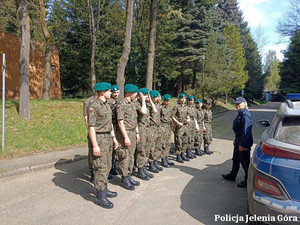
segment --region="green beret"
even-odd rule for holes
[[[171,98],[171,95],[167,94],[165,94],[162,98],[163,101],[170,100],[171,100],[172,96]]]
[[[186,97],[186,94],[182,93],[178,95],[178,98],[182,98]]]
[[[187,97],[187,101],[191,101],[195,99],[193,95],[190,95]]]
[[[149,91],[151,92],[149,93],[151,98],[157,97],[160,96],[160,95],[159,91],[155,90],[151,90],[153,91]]]
[[[137,94],[141,93],[145,95],[149,93],[149,89],[147,88],[140,88],[137,92]]]
[[[196,104],[201,103],[204,101],[201,99],[197,99],[195,102]]]
[[[113,85],[111,89],[112,92],[117,91],[119,90],[119,86],[117,85]]]
[[[96,83],[95,87],[94,85],[94,90],[97,91],[106,91],[110,89],[111,89],[111,84],[107,82],[102,82],[100,83]]]
[[[130,92],[128,93],[137,92],[138,91],[138,87],[136,85],[132,84],[126,84],[124,88],[124,92]]]

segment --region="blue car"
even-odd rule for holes
[[[247,184],[248,210],[248,224],[300,224],[300,102],[293,102],[288,100],[280,105],[271,123],[266,120],[257,121],[256,125],[260,126],[269,127],[263,133],[259,142],[254,151],[249,168],[249,172]]]

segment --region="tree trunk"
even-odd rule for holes
[[[40,22],[45,40],[46,40],[45,60],[44,83],[43,84],[43,99],[46,100],[50,100],[50,88],[51,70],[51,64],[52,44],[52,40],[49,32],[47,26],[46,19],[45,21],[46,13],[44,4],[44,0],[39,0],[40,8]]]
[[[154,67],[155,49],[156,35],[157,17],[157,8],[158,0],[151,0],[150,22],[149,36],[148,53],[147,63],[146,80],[146,88],[149,88],[147,89],[152,90],[153,80],[153,71]]]
[[[96,83],[95,64],[95,56],[97,39],[97,35],[99,30],[99,26],[101,17],[101,12],[103,7],[105,3],[105,0],[98,0],[97,4],[97,14],[95,19],[94,15],[94,11],[92,3],[92,0],[87,0],[89,16],[89,25],[90,45],[90,51],[91,55],[90,62],[90,74],[91,88],[92,90]]]
[[[119,60],[117,67],[117,76],[116,83],[119,87],[120,89],[120,93],[119,98],[123,98],[124,96],[124,88],[125,80],[124,73],[125,75],[125,70],[128,60],[131,48],[131,39],[132,31],[133,13],[134,9],[133,8],[134,4],[134,0],[127,0],[127,10],[126,17],[125,36],[124,41],[122,54]]]
[[[30,42],[30,20],[28,10],[28,4],[27,0],[19,0],[18,14],[19,16],[20,21],[21,37],[20,60],[19,59],[20,81],[20,97],[19,112],[19,116],[25,119],[25,120],[29,120],[30,118],[29,99],[29,64]]]
[[[93,9],[92,2],[91,0],[87,0],[88,5],[89,19],[89,26],[90,44],[90,51],[91,55],[90,62],[90,73],[91,91],[96,83],[95,66],[95,55],[96,41],[96,37],[94,29],[95,29],[95,23]]]
[[[177,94],[178,96],[181,92],[182,94],[183,80],[183,69],[182,69],[178,78],[177,85]]]

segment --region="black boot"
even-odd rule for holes
[[[126,189],[129,190],[134,190],[135,188],[136,187],[132,185],[127,175],[126,177],[122,177],[121,186]]]
[[[117,192],[113,192],[108,189],[106,184],[106,187],[104,191],[105,191],[106,195],[108,198],[112,198],[117,197]]]
[[[118,169],[118,161],[114,162],[110,171],[111,176],[112,175],[116,175],[115,176],[119,174]]]
[[[174,164],[175,163],[171,162],[169,158],[167,157],[169,156],[165,157],[166,161],[168,164],[168,165],[173,166]]]
[[[209,147],[204,147],[204,153],[210,155],[211,153],[208,148]]]
[[[101,191],[102,190],[97,190],[97,195],[98,203],[101,207],[105,208],[109,208],[109,209],[114,207],[113,203],[108,200],[107,197],[106,192],[105,190]]]
[[[181,156],[182,160],[187,161],[191,161],[187,158],[186,157],[184,154],[185,153],[181,153]]]
[[[225,180],[234,181],[235,181],[235,176],[230,173],[228,174],[222,174],[222,176]]]
[[[90,170],[90,175],[91,173],[90,178],[90,182],[93,183],[94,181],[94,170]]]
[[[180,163],[184,163],[184,161],[182,159],[180,154],[177,154],[177,156],[176,161]]]
[[[158,173],[159,171],[155,166],[153,161],[151,162],[149,162],[149,170],[154,173]]]
[[[163,168],[160,166],[159,165],[157,160],[156,160],[153,162],[155,167],[160,171],[163,171]]]
[[[138,172],[136,176],[141,179],[144,180],[149,180],[149,178],[145,173],[143,169],[143,166],[142,168],[138,168]]]
[[[169,165],[166,160],[166,158],[162,158],[161,160],[161,164],[162,166],[167,168],[168,166],[169,168]]]
[[[199,156],[202,156],[203,155],[200,149],[198,148],[195,149],[195,154]]]
[[[190,159],[191,159],[195,158],[193,157],[190,149],[187,149],[186,152],[186,157]]]
[[[142,169],[146,176],[148,176],[150,178],[154,178],[154,175],[148,172],[146,168],[144,166]]]
[[[139,181],[135,181],[131,176],[130,174],[128,177],[128,178],[131,184],[135,186],[139,186],[140,184],[140,182]]]
[[[192,151],[194,149],[191,149],[191,155],[192,153],[193,158],[197,158],[197,157]]]
[[[108,179],[113,179],[113,177],[110,173],[108,176]]]

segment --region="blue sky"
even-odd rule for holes
[[[279,43],[283,41],[279,34],[276,31],[276,27],[280,19],[285,15],[287,11],[290,6],[290,0],[237,0],[240,8],[243,12],[244,18],[248,23],[249,28],[250,27],[253,38],[254,34],[256,28],[260,26],[263,30],[264,36],[267,41],[266,46],[262,49],[263,58],[269,50],[275,50],[277,54],[277,59],[282,60],[284,55],[279,51],[287,49],[288,43],[286,38],[284,43]]]

